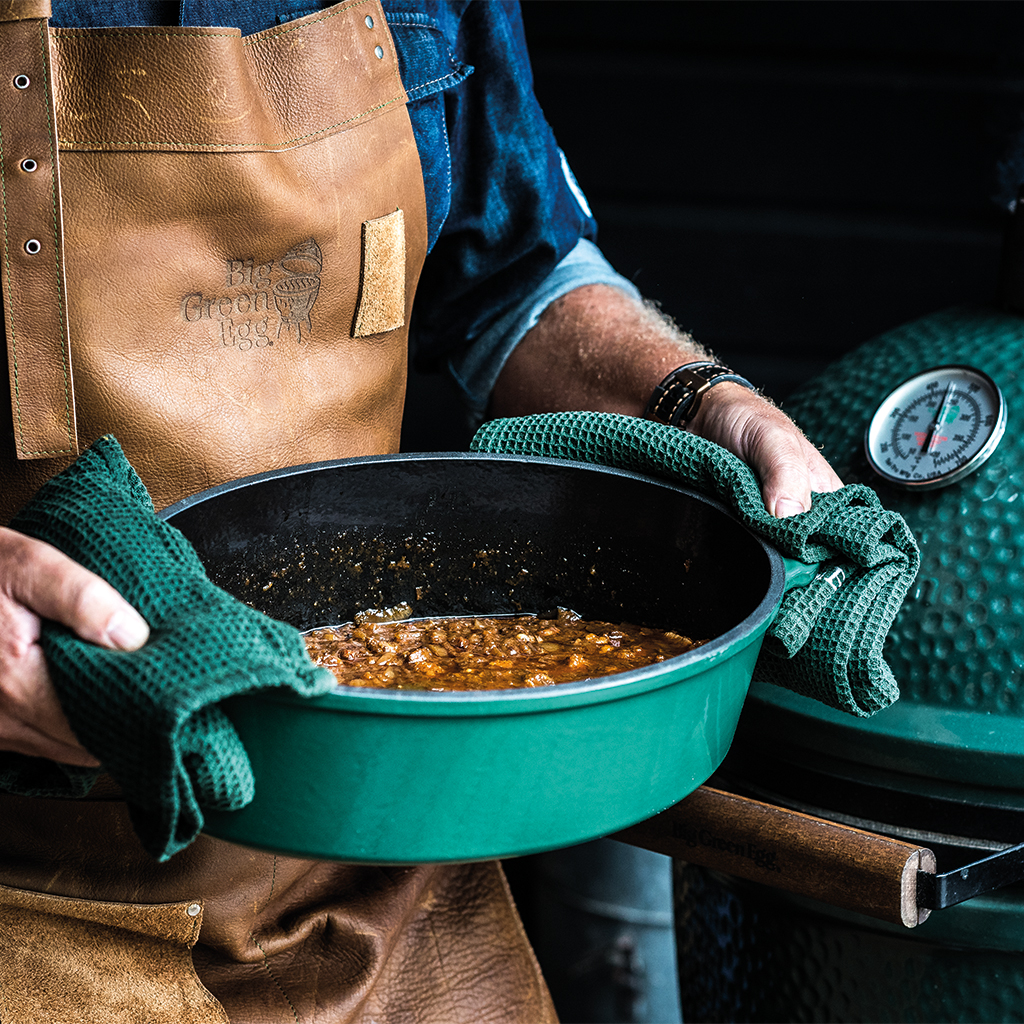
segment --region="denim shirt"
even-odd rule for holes
[[[412,355],[421,370],[449,367],[473,416],[481,417],[504,360],[551,301],[580,284],[607,283],[635,293],[633,287],[613,271],[593,244],[597,225],[534,96],[519,3],[498,0],[381,0],[395,43],[411,121],[423,171],[428,225],[428,249],[409,329]],[[172,24],[237,26],[245,36],[330,6],[330,0],[265,0],[242,4],[231,0],[53,0],[52,24],[63,27]]]

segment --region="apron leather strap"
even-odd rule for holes
[[[1,0],[0,5],[0,212],[2,216],[2,289],[7,340],[15,445],[20,460],[78,454],[65,284],[61,201],[48,21],[51,6],[47,0]]]
[[[51,0],[0,0],[0,22],[5,22],[35,19],[49,20],[51,14]]]

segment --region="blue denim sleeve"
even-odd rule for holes
[[[448,3],[383,0],[410,100],[409,111],[423,166],[431,249],[424,266],[413,314],[411,337],[416,365],[424,371],[452,365],[469,402],[478,409],[514,343],[508,324],[529,322],[522,310],[533,307],[534,296],[581,239],[594,240],[597,226],[534,95],[532,76],[518,3],[501,0]]]

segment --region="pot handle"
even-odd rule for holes
[[[931,912],[918,901],[918,872],[936,874],[936,858],[930,849],[731,793],[703,785],[678,804],[643,822],[612,835],[614,839],[675,858],[911,928],[925,921]]]
[[[802,562],[782,555],[783,564],[785,573],[784,592],[788,592],[795,587],[808,584],[816,575],[821,568],[822,562],[808,563]]]

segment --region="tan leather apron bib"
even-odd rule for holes
[[[404,392],[408,317],[427,242],[422,176],[390,34],[376,0],[357,0],[244,39],[237,30],[196,28],[53,30],[38,18],[0,24],[5,81],[0,86],[3,159],[4,295],[11,400],[10,439],[2,454],[4,522],[29,493],[102,433],[116,435],[160,506],[218,482],[282,465],[397,450]],[[52,82],[55,106],[49,110],[47,83]]]
[[[405,381],[408,319],[427,240],[422,177],[390,34],[377,0],[356,0],[243,40],[236,30],[178,28],[49,31],[45,0],[0,2],[0,148],[4,240],[2,277],[11,401],[0,448],[0,523],[97,436],[115,433],[160,506],[218,482],[281,465],[397,450]],[[555,1015],[497,865],[375,869],[276,857],[202,837],[166,864],[155,864],[137,844],[124,802],[36,800],[0,794],[0,1021],[6,1024],[400,1021],[435,1022],[549,1022]]]

